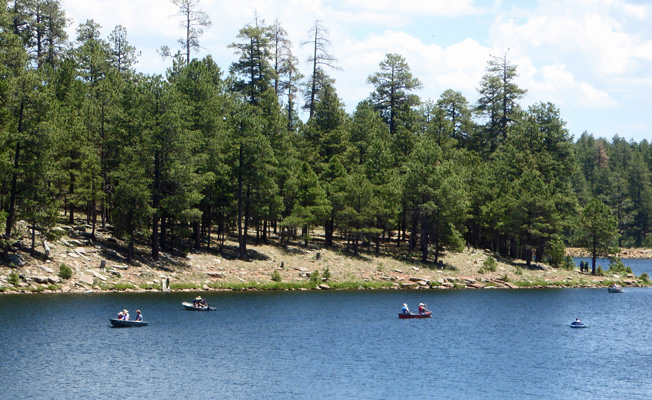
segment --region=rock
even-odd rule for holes
[[[49,245],[47,241],[45,239],[43,242],[43,246],[45,255],[49,257],[51,250]]]
[[[47,284],[48,282],[48,277],[44,276],[34,276],[33,278],[32,276],[32,280],[37,283],[43,284]]]
[[[225,278],[225,274],[222,272],[214,271],[211,271],[207,272],[207,275],[214,278]]]
[[[486,287],[486,285],[479,283],[468,283],[467,286],[468,288],[477,289],[481,289],[485,287]]]
[[[40,265],[39,268],[40,268],[45,272],[49,274],[54,274],[55,272],[54,270],[46,266]]]
[[[107,281],[107,278],[103,276],[103,275],[96,271],[91,270],[90,273],[99,279],[103,281]]]
[[[48,276],[48,282],[52,284],[59,283],[62,281],[61,278],[55,275],[50,275],[52,276]]]
[[[11,254],[9,258],[9,262],[13,264],[18,267],[21,267],[25,265],[26,264],[24,260],[21,255],[17,254]]]
[[[413,265],[412,269],[415,271],[419,271],[420,269],[418,267],[414,267]]]
[[[108,256],[113,258],[122,260],[124,258],[114,250],[110,249],[106,250],[106,252]]]
[[[394,272],[399,273],[403,273],[403,271],[398,269],[394,269]]]
[[[87,274],[82,274],[82,275],[79,279],[80,282],[89,285],[93,286],[93,278],[91,275]]]
[[[67,285],[66,285],[62,287],[61,290],[63,293],[67,293],[71,291],[71,287]]]
[[[115,264],[110,267],[121,270],[127,270],[129,267],[125,265],[119,264]]]
[[[330,290],[330,287],[328,285],[324,284],[320,284],[318,287],[323,290]]]

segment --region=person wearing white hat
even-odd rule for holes
[[[411,315],[412,313],[410,312],[408,307],[406,303],[403,304],[402,313],[404,314]]]
[[[419,306],[418,310],[421,315],[425,314],[430,310],[427,310],[426,305],[423,304],[425,303],[420,303]]]
[[[128,310],[124,309],[123,312],[123,320],[128,321],[130,317],[129,314]]]

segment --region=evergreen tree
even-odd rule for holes
[[[310,38],[308,41],[302,42],[301,46],[308,45],[312,46],[312,52],[307,61],[311,64],[312,70],[308,81],[306,85],[306,102],[303,108],[309,110],[309,118],[312,118],[316,110],[317,103],[321,100],[325,87],[334,85],[334,80],[326,73],[325,68],[337,69],[335,56],[331,55],[328,49],[330,42],[328,38],[328,29],[317,19],[314,26],[309,30]]]
[[[479,137],[474,138],[479,149],[484,149],[490,152],[495,151],[500,142],[504,141],[507,136],[508,126],[517,121],[520,108],[517,102],[527,91],[519,87],[515,82],[518,75],[516,66],[509,63],[506,54],[502,57],[492,56],[488,62],[486,73],[481,79],[479,91],[480,96],[476,108],[483,117],[487,121]]]
[[[237,37],[241,41],[230,44],[229,47],[234,49],[235,53],[239,55],[239,60],[233,63],[230,68],[230,73],[234,75],[233,89],[246,97],[250,104],[255,105],[259,104],[262,94],[272,85],[273,81],[276,77],[270,61],[272,53],[271,44],[273,30],[269,26],[265,26],[263,21],[259,24],[257,18],[255,24],[250,24],[241,29]]]
[[[617,221],[608,206],[594,198],[584,209],[580,216],[580,228],[581,240],[585,248],[590,252],[592,260],[592,274],[595,275],[596,269],[596,261],[597,257],[604,256],[618,252],[613,246],[613,241],[618,237],[617,228]]]
[[[374,73],[367,78],[367,82],[373,85],[375,90],[371,95],[371,99],[374,105],[380,112],[385,121],[388,125],[392,135],[397,134],[397,125],[401,124],[401,113],[410,108],[418,105],[419,101],[418,97],[411,92],[422,88],[421,82],[413,76],[407,63],[404,57],[397,54],[387,54],[385,60],[380,62],[381,72]]]
[[[471,112],[468,101],[460,92],[449,89],[442,93],[440,97],[437,101],[437,105],[444,113],[445,118],[451,123],[451,129],[450,136],[454,138],[463,144],[468,140],[473,131],[472,127],[473,123],[471,119]]]
[[[110,55],[111,63],[116,70],[121,74],[125,74],[132,69],[133,66],[136,62],[136,49],[128,43],[126,28],[121,25],[117,25],[109,36]]]
[[[174,5],[178,7],[177,15],[182,19],[179,25],[184,31],[185,35],[177,41],[182,47],[185,57],[185,65],[189,64],[191,59],[190,55],[192,50],[198,51],[200,47],[199,42],[199,37],[203,34],[205,29],[209,28],[213,24],[207,14],[199,8],[199,0],[171,0]],[[171,56],[169,47],[163,46],[160,52],[164,57]]]

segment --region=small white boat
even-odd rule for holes
[[[114,319],[110,319],[111,324],[115,327],[139,327],[146,326],[149,324],[146,322],[142,321],[128,320]]]
[[[206,307],[199,306],[195,306],[191,303],[187,302],[182,302],[182,304],[186,310],[197,311],[215,311],[216,309],[215,307],[205,306]]]

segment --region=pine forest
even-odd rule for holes
[[[164,76],[136,72],[137,49],[129,44],[126,28],[117,25],[108,37],[101,37],[100,26],[90,19],[76,27],[76,37],[68,37],[66,15],[60,0],[4,0],[0,13],[0,219],[2,256],[7,260],[19,221],[26,221],[31,230],[31,249],[38,245],[35,234],[50,236],[58,223],[83,218],[92,229],[109,229],[125,243],[124,252],[130,260],[138,246],[148,248],[147,256],[158,260],[161,250],[182,252],[199,249],[220,250],[228,237],[237,239],[239,258],[248,259],[247,244],[275,240],[281,246],[290,242],[329,247],[336,243],[354,256],[360,251],[379,252],[394,246],[421,263],[438,263],[443,251],[458,251],[470,246],[531,262],[563,263],[566,246],[585,247],[606,255],[621,247],[652,247],[652,146],[645,140],[638,143],[615,136],[608,140],[585,132],[576,137],[569,132],[556,104],[539,102],[526,108],[521,104],[528,89],[517,86],[518,70],[506,53],[486,59],[485,74],[477,84],[477,99],[467,99],[453,87],[426,100],[416,94],[423,86],[401,54],[387,54],[368,75],[369,94],[348,113],[337,92],[337,82],[329,75],[337,65],[337,55],[330,52],[327,27],[317,20],[302,45],[311,47],[310,70],[299,71],[299,61],[281,23],[267,24],[259,17],[233,34],[232,42],[225,44],[238,60],[230,65],[217,65],[211,56],[193,58],[211,21],[196,0],[174,0],[186,29],[178,50],[163,46],[159,53],[170,61]]]

